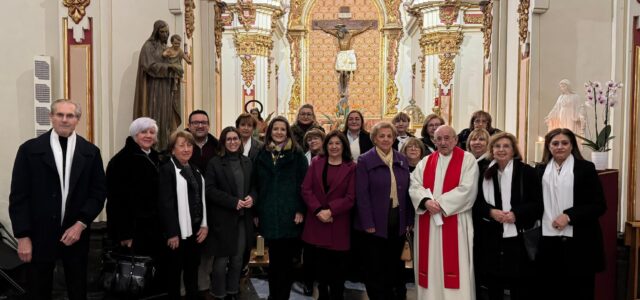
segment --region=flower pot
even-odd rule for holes
[[[608,166],[609,157],[609,153],[608,151],[606,152],[592,152],[591,155],[591,159],[595,166],[596,170],[606,170]]]

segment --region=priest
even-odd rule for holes
[[[476,197],[479,172],[477,164],[473,155],[457,147],[457,134],[451,126],[442,125],[434,133],[437,151],[422,159],[411,174],[410,196],[416,210],[416,231],[414,245],[415,271],[418,299],[471,300],[475,299],[475,290],[473,264],[473,238],[472,207]]]

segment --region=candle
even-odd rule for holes
[[[540,136],[538,140],[535,144],[535,162],[541,162],[543,158],[544,146],[544,139],[541,137]]]
[[[264,238],[260,235],[257,236],[256,255],[258,257],[260,257],[264,256]]]

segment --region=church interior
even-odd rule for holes
[[[584,158],[602,163],[600,174],[607,197],[607,213],[601,218],[608,269],[597,276],[597,299],[640,299],[640,177],[640,134],[638,130],[640,82],[640,1],[632,0],[135,0],[36,0],[30,1],[5,1],[0,14],[0,26],[5,62],[0,75],[0,97],[8,103],[1,111],[2,135],[0,183],[0,223],[10,228],[8,209],[12,170],[18,145],[50,129],[49,106],[53,100],[65,97],[81,104],[83,113],[76,131],[100,148],[104,164],[123,147],[135,109],[136,79],[142,45],[152,33],[156,20],[167,22],[170,33],[183,37],[179,47],[190,62],[180,61],[184,72],[176,79],[178,111],[183,129],[190,112],[198,108],[210,113],[211,133],[217,136],[224,127],[233,125],[237,116],[257,106],[265,119],[270,114],[293,120],[302,104],[313,104],[318,122],[327,130],[339,126],[348,110],[361,110],[367,129],[382,120],[390,121],[399,111],[411,115],[410,130],[419,136],[424,117],[435,112],[458,131],[469,127],[470,116],[479,109],[491,113],[494,127],[515,134],[525,162],[532,164],[541,160],[543,138],[551,126],[560,127],[576,126],[576,131],[591,141],[596,139],[606,124],[612,137],[602,153],[584,145],[581,149]],[[565,125],[556,105],[574,99],[582,122]],[[604,105],[590,95],[595,84],[606,86],[610,83],[618,88],[615,100]],[[103,212],[96,221],[106,220]]]

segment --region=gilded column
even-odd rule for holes
[[[294,116],[302,102],[302,87],[303,83],[302,76],[302,63],[301,59],[302,55],[302,44],[306,31],[304,30],[296,30],[290,29],[287,34],[287,38],[290,46],[291,57],[290,58],[290,63],[291,73],[294,80],[291,90],[291,96],[290,96],[288,109],[290,118]]]
[[[402,1],[400,0],[386,0],[384,1],[387,14],[385,27],[381,30],[384,32],[386,48],[386,75],[385,98],[384,117],[391,117],[397,113],[399,103],[397,83],[395,79],[398,67],[399,44],[403,34],[400,16],[399,7]]]

